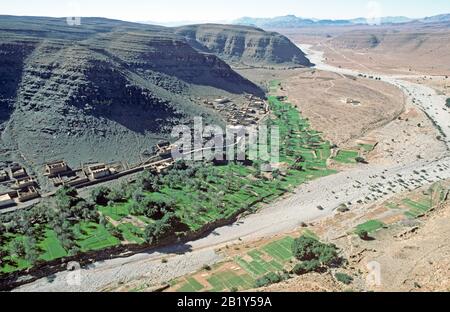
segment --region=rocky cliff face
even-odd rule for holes
[[[176,29],[176,33],[186,38],[191,45],[199,51],[212,53],[227,61],[253,66],[271,66],[294,67],[306,67],[312,65],[301,50],[285,37],[275,32],[267,32],[258,28],[243,26],[234,26],[224,25],[207,24],[201,25],[184,26]]]
[[[203,116],[208,120],[217,120],[221,118],[195,104],[191,99],[202,94],[192,93],[200,88],[212,94],[264,94],[261,89],[232,70],[229,65],[214,55],[201,53],[191,47],[185,40],[166,28],[99,19],[84,19],[80,27],[67,26],[64,19],[0,17],[0,86],[0,120],[1,140],[0,162],[14,160],[21,154],[30,165],[39,165],[46,161],[61,158],[67,159],[73,166],[85,161],[137,160],[142,151],[149,150],[155,142],[169,135],[174,125],[187,122],[194,116]]]
[[[73,165],[89,161],[137,160],[142,152],[149,149],[156,141],[168,137],[174,125],[187,122],[194,116],[203,116],[208,120],[218,121],[221,117],[195,103],[193,99],[208,96],[231,96],[249,94],[263,96],[264,92],[257,86],[236,73],[219,55],[228,60],[279,62],[295,63],[301,56],[284,37],[277,35],[263,35],[254,29],[255,35],[245,35],[242,30],[236,31],[235,39],[231,39],[231,30],[228,39],[214,39],[216,53],[206,53],[197,47],[176,29],[95,18],[83,18],[81,26],[67,26],[65,19],[0,16],[0,156],[0,163],[21,158],[31,166],[39,166],[46,161],[63,158]]]
[[[4,127],[4,123],[8,120],[13,108],[14,103],[17,93],[18,87],[22,77],[23,67],[25,58],[30,54],[34,46],[25,44],[1,43],[0,46],[0,132]]]

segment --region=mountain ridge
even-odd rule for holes
[[[172,127],[177,124],[189,123],[193,116],[200,116],[217,124],[223,122],[219,113],[200,105],[199,99],[235,96],[249,94],[264,97],[265,91],[236,72],[224,60],[212,53],[201,52],[191,46],[185,38],[175,33],[175,29],[99,18],[82,18],[82,26],[69,26],[64,18],[0,16],[0,139],[0,167],[5,167],[15,159],[24,159],[24,165],[34,168],[54,159],[66,159],[71,165],[79,166],[81,162],[107,162],[121,160],[137,161],[144,151],[149,150],[159,140],[169,138]]]
[[[380,17],[378,21],[366,18],[342,19],[322,19],[304,18],[293,15],[289,15],[266,18],[260,18],[244,17],[234,20],[233,24],[259,27],[265,29],[288,28],[295,28],[313,26],[341,26],[364,25],[370,25],[378,22],[380,25],[393,24],[400,24],[416,22],[433,23],[446,22],[450,22],[450,14],[442,14],[434,16],[422,18],[411,18],[404,16],[390,16]]]
[[[202,24],[200,25],[189,25],[176,28],[176,33],[182,36],[196,49],[202,52],[214,54],[228,62],[258,67],[279,65],[285,67],[308,67],[312,65],[303,52],[287,38],[280,34],[273,32],[267,32],[259,28],[248,26],[233,26],[218,24]]]

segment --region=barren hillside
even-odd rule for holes
[[[225,62],[214,54],[201,52],[193,48],[185,38],[175,33],[175,29],[96,18],[84,18],[81,26],[67,26],[65,19],[29,17],[0,16],[0,85],[0,125],[1,137],[0,166],[13,160],[20,161],[32,168],[46,161],[63,158],[73,165],[89,161],[135,160],[161,138],[167,138],[173,125],[186,122],[199,115],[220,122],[221,116],[199,104],[207,97],[255,95],[264,97],[264,92],[261,88],[238,74]],[[257,32],[271,43],[284,39],[284,44],[293,46],[299,56],[302,52],[282,36],[250,28],[238,31],[244,36]],[[271,55],[272,44],[259,47],[258,51],[264,56]],[[287,59],[266,58],[267,63],[290,63]],[[244,45],[242,54],[237,56],[238,60],[254,52]],[[218,47],[217,54],[226,55],[225,47]]]

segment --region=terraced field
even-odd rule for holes
[[[40,247],[46,252],[42,254],[40,258],[46,261],[52,261],[50,260],[61,258],[67,255],[66,251],[57,237],[56,233],[52,230],[51,229],[47,229],[45,233],[45,239],[40,243]]]
[[[421,195],[416,195],[412,198],[408,197],[402,198],[400,200],[388,202],[385,206],[391,209],[397,210],[402,213],[407,217],[413,219],[417,218],[425,214],[430,211],[433,207],[437,207],[441,203],[448,197],[449,190],[440,183],[434,183],[427,191],[420,194]]]
[[[269,101],[274,118],[270,120],[272,124],[278,126],[280,130],[280,161],[288,165],[288,169],[282,178],[273,180],[257,178],[260,168],[233,163],[222,166],[207,166],[207,178],[201,177],[192,177],[188,183],[181,181],[178,185],[166,186],[156,193],[149,193],[145,195],[154,199],[170,199],[175,201],[177,206],[176,213],[191,230],[197,230],[206,224],[223,218],[227,218],[239,211],[252,209],[258,202],[269,202],[291,189],[309,180],[325,176],[336,172],[327,168],[327,160],[331,156],[330,143],[322,140],[320,133],[310,129],[308,121],[302,118],[297,110],[291,104],[280,101],[272,95]],[[102,214],[117,222],[121,222],[131,215],[129,208],[133,203],[133,199],[127,202],[105,207],[98,207]],[[122,226],[118,229],[133,242],[139,243],[142,239],[143,227],[152,222],[151,220],[142,220],[143,216],[136,216],[143,221],[143,226],[139,227],[131,224],[127,226],[128,230],[134,232],[131,236]],[[292,168],[301,159],[302,168]],[[195,187],[201,184],[201,189]]]
[[[416,219],[424,215],[432,209],[437,207],[447,199],[449,191],[445,185],[439,182],[433,184],[425,191],[412,193],[414,194],[409,197],[399,197],[398,199],[384,203],[379,207],[385,207],[388,209],[386,217],[389,222],[385,225],[384,219],[378,220],[369,220],[357,226],[354,232],[366,231],[369,234],[374,233],[382,228],[389,227],[392,223],[396,223],[399,220]]]
[[[205,164],[192,177],[182,176],[175,179],[155,192],[144,192],[144,197],[153,201],[170,201],[174,206],[174,213],[190,231],[195,231],[212,222],[228,218],[241,212],[253,212],[264,203],[268,203],[305,182],[332,174],[337,171],[328,169],[327,162],[331,155],[331,143],[322,139],[321,133],[314,131],[293,105],[274,96],[269,96],[269,105],[272,112],[268,124],[278,126],[280,133],[280,165],[284,168],[276,177],[262,177],[259,163],[249,166],[233,162],[220,166]],[[145,242],[144,229],[156,221],[141,214],[133,215],[131,208],[137,202],[129,196],[128,199],[110,203],[106,206],[96,206],[101,215],[107,219],[104,225],[84,222],[73,224],[71,228],[79,252],[100,250],[122,244],[141,244]],[[42,239],[36,243],[40,246],[39,259],[49,261],[66,256],[68,252],[60,241],[52,231],[44,227],[45,234]],[[28,268],[32,265],[19,255],[15,257],[5,257],[7,264],[1,266],[3,272],[7,273]],[[274,81],[272,85],[272,91],[280,87],[280,82]],[[9,255],[14,252],[7,246],[3,248]],[[6,239],[12,241],[21,238],[17,235]],[[280,263],[272,262],[272,266],[279,267]]]
[[[335,158],[333,158],[334,160],[338,162],[347,164],[356,163],[356,159],[359,155],[359,153],[355,151],[349,150],[339,150]]]
[[[378,220],[370,220],[366,222],[357,226],[356,229],[358,231],[365,231],[370,234],[384,227],[384,223]]]
[[[271,119],[271,124],[278,126],[280,130],[280,161],[288,165],[288,169],[281,178],[272,180],[268,179],[256,178],[259,174],[259,168],[240,164],[232,163],[222,166],[206,166],[207,178],[201,177],[192,177],[189,182],[183,181],[176,185],[166,186],[156,193],[149,193],[145,195],[154,199],[170,199],[175,201],[177,206],[176,213],[191,230],[197,230],[206,224],[224,218],[228,218],[238,211],[252,209],[258,202],[269,202],[291,189],[309,180],[325,176],[336,172],[327,168],[327,161],[331,154],[330,143],[322,140],[320,133],[310,129],[308,121],[303,119],[295,107],[288,103],[280,101],[275,97],[271,95],[269,102],[274,118]],[[121,222],[131,214],[129,208],[133,203],[133,199],[127,202],[105,207],[98,207],[102,214],[117,222]],[[131,241],[138,242],[142,239],[142,228],[129,224],[128,228],[134,230]],[[301,159],[301,168],[292,168]],[[143,219],[143,227],[152,221]],[[125,235],[123,226],[119,229]],[[195,187],[201,184],[201,189]],[[142,220],[142,216],[136,216]]]
[[[268,273],[273,272],[280,272],[289,264],[293,257],[291,247],[294,240],[292,237],[288,236],[267,244],[259,248],[253,249],[241,255],[237,256],[231,261],[219,264],[210,270],[205,269],[192,275],[171,282],[171,289],[178,292],[201,291],[209,291],[216,292],[236,290],[247,290],[255,287],[256,280]]]
[[[82,251],[100,250],[120,244],[120,241],[116,237],[112,236],[110,232],[103,226],[95,223],[89,223],[83,222],[74,226],[74,232],[76,236],[76,240],[78,244]]]
[[[362,149],[367,152],[370,152],[374,150],[375,146],[371,144],[359,144],[358,146]]]

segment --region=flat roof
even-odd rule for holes
[[[12,200],[11,196],[8,194],[2,194],[4,195],[0,195],[0,202],[3,201],[7,201]]]

